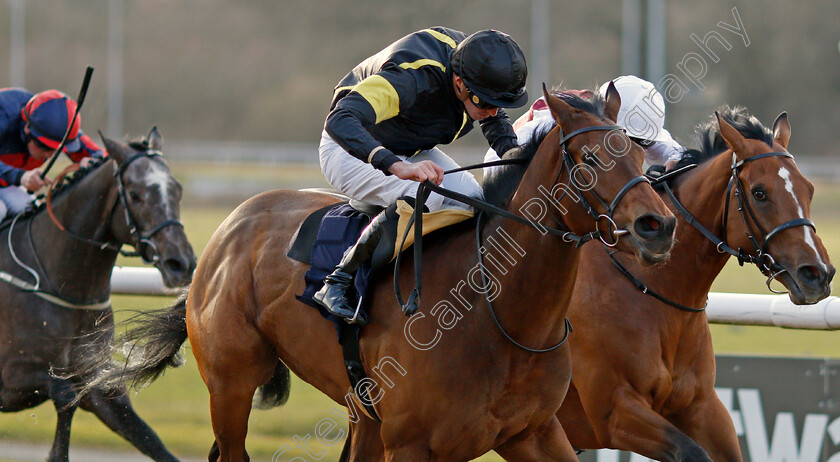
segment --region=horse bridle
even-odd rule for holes
[[[640,175],[628,181],[619,191],[609,204],[593,191],[591,192],[607,211],[601,214],[589,203],[572,177],[573,168],[576,164],[566,148],[567,141],[577,135],[592,131],[600,131],[625,130],[617,125],[590,126],[575,130],[564,136],[561,127],[557,124],[560,135],[559,146],[563,156],[563,164],[553,182],[552,189],[559,179],[564,168],[569,171],[569,176],[585,210],[596,222],[596,230],[581,236],[575,234],[567,230],[538,226],[531,221],[494,205],[438,186],[428,180],[422,183],[418,189],[415,205],[415,212],[408,224],[403,239],[404,243],[412,223],[415,229],[414,258],[415,286],[410,295],[407,302],[403,302],[399,285],[400,251],[395,262],[395,295],[405,314],[410,316],[418,309],[421,286],[422,262],[422,216],[423,204],[430,191],[458,200],[474,207],[479,211],[476,221],[476,239],[478,251],[478,261],[483,284],[487,284],[486,268],[481,254],[481,220],[484,213],[495,214],[513,220],[544,232],[560,236],[564,242],[574,243],[576,248],[597,237],[608,247],[616,247],[619,237],[629,231],[617,229],[613,215],[621,200],[631,188],[641,183],[651,183],[646,176]],[[522,350],[532,353],[544,353],[553,351],[565,344],[572,329],[571,323],[565,318],[565,332],[563,337],[558,343],[546,348],[531,348],[516,341],[503,327],[497,317],[488,293],[485,296],[491,316],[496,326],[506,339]],[[448,170],[445,174],[489,166],[528,162],[521,159],[510,161],[502,161],[479,164]],[[615,241],[607,242],[598,228],[597,223],[605,217],[612,226],[612,233],[615,237]],[[552,211],[552,216],[558,223],[562,223]]]
[[[167,219],[153,227],[144,233],[140,232],[131,214],[122,174],[132,162],[142,157],[151,158],[164,156],[159,150],[144,150],[136,153],[120,164],[115,175],[117,181],[118,193],[123,205],[125,218],[129,229],[130,234],[134,240],[135,251],[126,253],[121,250],[119,251],[125,256],[139,256],[144,263],[149,264],[155,264],[159,259],[158,251],[154,243],[151,238],[166,227],[175,226],[184,227],[183,223],[177,219]],[[146,255],[146,250],[150,250],[152,257],[147,259]]]
[[[637,176],[629,180],[619,191],[608,205],[594,190],[590,191],[601,205],[605,208],[606,213],[598,213],[585,197],[578,184],[572,177],[573,170],[576,165],[566,147],[567,142],[576,135],[592,131],[617,130],[624,132],[624,128],[617,125],[597,126],[585,127],[574,131],[564,136],[561,126],[557,124],[561,137],[559,144],[563,157],[564,167],[569,173],[569,181],[573,186],[584,208],[596,223],[596,231],[601,242],[608,247],[615,247],[622,235],[629,233],[626,229],[619,229],[614,220],[613,216],[620,202],[631,188],[641,183],[646,183],[650,184],[650,180],[644,175]],[[608,233],[615,237],[610,243],[605,239],[604,234],[599,231],[597,225],[603,219],[607,220],[608,227]],[[551,188],[553,188],[562,173],[563,169],[559,170]],[[559,222],[553,211],[551,211],[553,219]]]
[[[129,203],[124,184],[123,175],[129,165],[139,158],[155,158],[163,155],[160,151],[151,149],[135,153],[119,165],[114,175],[116,179],[119,200],[123,205],[126,224],[133,243],[134,251],[124,251],[121,245],[117,245],[111,242],[104,242],[81,236],[67,229],[50,213],[54,222],[60,229],[73,238],[101,249],[108,249],[119,252],[122,256],[133,257],[140,257],[144,263],[154,265],[160,259],[157,249],[151,238],[166,227],[173,226],[179,226],[183,228],[183,223],[177,219],[169,219],[162,222],[145,232],[140,231],[130,211]]]
[[[775,151],[749,157],[739,161],[733,152],[730,178],[726,189],[723,225],[724,238],[720,239],[703,225],[685,208],[672,191],[667,180],[697,165],[692,165],[681,168],[679,172],[670,172],[653,179],[652,185],[661,184],[673,204],[684,220],[690,224],[715,245],[716,250],[720,253],[726,253],[735,257],[741,267],[746,263],[752,263],[767,277],[766,284],[771,292],[781,294],[786,292],[776,290],[770,285],[776,277],[787,271],[772,256],[767,250],[770,239],[787,229],[806,225],[816,231],[815,225],[811,219],[801,218],[787,221],[775,227],[768,233],[760,224],[755,213],[744,198],[744,189],[739,173],[742,166],[749,162],[771,157],[781,157],[794,158],[789,152]],[[728,245],[727,231],[730,202],[734,191],[741,217],[747,229],[746,235],[755,248],[755,255],[745,252],[743,248],[734,249]],[[631,274],[613,256],[613,261],[622,273],[642,291],[675,307],[689,311],[703,311],[699,309],[685,307],[655,294]],[[755,231],[750,223],[750,218],[756,224],[763,240],[760,245],[757,240]]]
[[[783,294],[787,292],[777,291],[771,287],[771,281],[787,270],[774,259],[767,249],[770,239],[787,229],[803,226],[807,226],[816,232],[815,224],[809,218],[799,218],[787,221],[766,232],[749,203],[744,197],[744,189],[739,174],[739,170],[745,163],[769,157],[785,157],[793,159],[793,155],[783,151],[774,151],[749,157],[738,161],[734,152],[733,153],[731,169],[732,173],[727,188],[723,224],[724,239],[722,244],[727,246],[727,228],[730,200],[733,190],[741,217],[747,229],[747,237],[756,249],[756,255],[744,254],[743,249],[739,247],[737,256],[740,265],[747,261],[755,264],[764,275],[769,277],[765,283],[771,292]],[[755,237],[756,233],[750,222],[750,218],[754,222],[762,238],[762,242],[760,245]],[[728,252],[722,245],[718,244],[718,252]]]

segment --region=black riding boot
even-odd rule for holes
[[[368,322],[367,316],[362,313],[356,313],[356,309],[351,303],[347,296],[347,291],[353,283],[356,271],[365,263],[370,260],[380,241],[382,234],[383,224],[387,219],[385,210],[377,215],[363,231],[357,242],[345,252],[340,262],[332,273],[326,277],[324,286],[312,297],[330,313],[345,320],[349,323],[354,323],[365,326]]]

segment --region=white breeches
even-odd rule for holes
[[[31,195],[22,188],[17,186],[9,186],[5,187],[0,187],[0,221],[8,214],[10,215],[19,213],[25,210],[28,205],[32,202],[33,198]]]
[[[409,180],[403,180],[393,175],[386,175],[381,171],[349,154],[328,135],[326,131],[323,131],[319,149],[319,158],[322,171],[330,185],[341,193],[360,201],[382,207],[386,207],[396,202],[398,198],[405,196],[415,197],[420,183]],[[445,175],[441,187],[476,198],[482,198],[482,189],[472,174],[465,171]],[[419,153],[411,157],[398,156],[401,160],[411,163],[430,160],[446,170],[457,168],[458,164],[438,148],[433,148]],[[425,204],[431,212],[445,208],[472,209],[468,205],[432,192]]]

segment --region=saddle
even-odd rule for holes
[[[363,381],[367,376],[359,352],[360,327],[356,324],[350,325],[327,312],[312,297],[324,285],[324,280],[334,269],[347,249],[355,243],[363,230],[383,208],[352,200],[332,190],[312,189],[306,191],[329,194],[344,200],[314,211],[304,220],[290,249],[286,256],[311,265],[305,276],[306,287],[301,295],[295,295],[298,300],[317,309],[321,315],[332,321],[337,331],[339,343],[342,347],[345,365],[352,390],[351,394],[367,415],[375,420],[380,420],[370,401],[369,393]],[[413,233],[406,232],[414,212],[414,198],[402,198],[396,204],[394,216],[386,215],[382,237],[370,261],[357,271],[352,293],[347,293],[363,312],[366,291],[372,276],[378,271],[389,266],[399,253],[412,245],[414,240]],[[452,224],[471,218],[474,213],[463,210],[445,210],[423,214],[423,235]],[[401,245],[396,245],[401,236]]]
[[[310,297],[322,287],[324,278],[331,273],[340,260],[345,250],[355,243],[365,226],[385,208],[353,200],[330,189],[308,189],[307,191],[329,194],[346,200],[322,208],[313,212],[304,220],[290,249],[286,256],[312,266],[306,274],[307,288],[298,299],[312,306],[320,308]],[[369,265],[358,272],[356,280],[356,302],[363,298],[370,275],[388,266],[400,253],[413,245],[415,236],[407,231],[414,213],[414,198],[404,197],[397,201],[395,210],[397,218],[390,217],[385,223],[382,237]],[[444,209],[434,212],[423,214],[422,236],[473,217],[473,212],[457,209]],[[332,317],[322,310],[324,317]]]

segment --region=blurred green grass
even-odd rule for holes
[[[132,400],[138,412],[177,456],[205,458],[213,439],[210,422],[207,390],[198,373],[191,353],[186,351],[187,364],[179,369],[172,369],[156,382],[139,392],[132,392]],[[326,447],[314,439],[314,428],[321,419],[330,418],[346,427],[333,410],[344,410],[306,383],[294,378],[290,400],[284,407],[266,411],[253,411],[250,419],[247,446],[253,460],[269,460],[282,447],[289,446],[280,460],[289,460],[295,457],[312,458],[291,439],[296,435],[302,438],[311,435],[310,448],[324,460],[336,460],[340,454],[342,442]],[[713,325],[712,332],[716,353],[785,356],[840,357],[840,333],[824,331],[808,331],[761,327]],[[44,404],[33,409],[13,414],[0,414],[0,438],[49,444],[52,440],[56,419],[52,404]],[[831,255],[837,255],[840,250],[840,184],[819,183],[812,206],[812,217],[817,225],[819,233]],[[216,228],[235,207],[234,203],[211,206],[187,203],[181,213],[190,240],[199,255]],[[78,412],[73,422],[72,445],[133,451],[132,447],[87,412]],[[763,277],[752,267],[741,268],[731,260],[713,286],[713,292],[767,293]],[[313,167],[278,168],[260,167],[256,170],[237,166],[232,168],[237,175],[277,178],[278,186],[320,175]],[[129,311],[167,307],[173,299],[166,297],[114,296],[113,303],[118,319],[123,319]],[[501,460],[497,455],[488,455],[478,459],[485,462]],[[201,174],[222,174],[215,168],[207,167]],[[120,259],[119,264],[138,265],[137,261]],[[191,172],[175,169],[177,176],[189,176]]]

